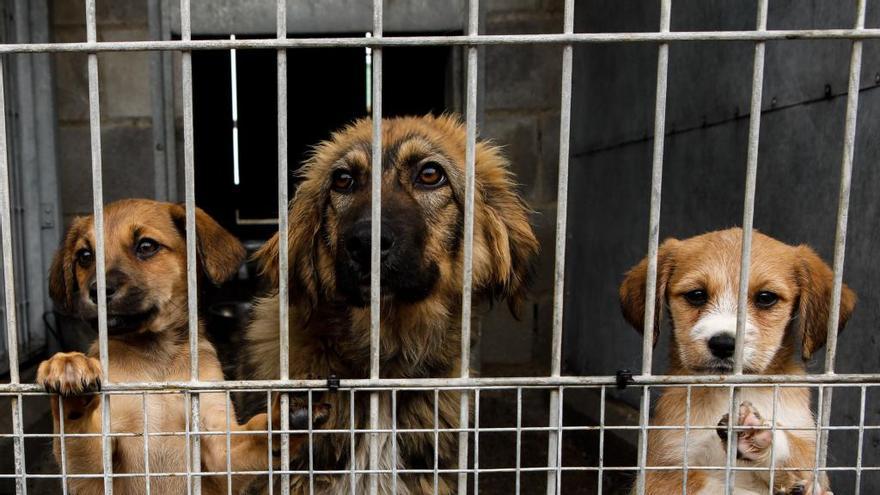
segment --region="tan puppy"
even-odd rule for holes
[[[459,377],[465,172],[465,129],[455,117],[392,118],[383,121],[381,264],[381,377],[396,378]],[[302,170],[302,181],[288,211],[292,227],[288,239],[272,238],[257,256],[266,273],[277,284],[279,246],[290,251],[290,333],[291,377],[324,378],[334,374],[341,378],[369,377],[370,323],[369,301],[371,234],[371,120],[362,120],[333,134],[330,140],[320,144]],[[498,149],[482,141],[476,146],[473,257],[473,294],[475,303],[504,298],[514,310],[525,299],[530,265],[538,247],[524,203],[517,194],[509,165]],[[432,493],[435,489],[433,474],[435,452],[440,470],[458,467],[456,433],[443,432],[436,437],[429,431],[398,434],[396,459],[390,434],[379,434],[379,469],[424,470],[427,474],[400,474],[396,489],[398,494]],[[405,391],[396,395],[396,412],[389,393],[380,394],[379,428],[391,429],[394,416],[399,429],[457,428],[459,424],[459,393],[443,389],[438,393],[436,423],[434,392]],[[278,379],[278,297],[274,294],[257,302],[247,337],[249,345],[244,378]],[[314,467],[321,470],[365,469],[368,465],[369,443],[359,432],[352,448],[348,434],[315,436]],[[368,428],[369,394],[357,394],[351,406],[348,392],[325,396],[334,406],[327,424],[333,429]],[[367,493],[369,477],[356,474],[352,488],[349,475],[320,475],[315,481],[315,494]],[[442,495],[455,492],[455,475],[443,474],[437,478],[436,492]],[[392,493],[393,481],[389,475],[379,475],[379,494]],[[306,477],[294,477],[294,493],[310,493]]]
[[[659,331],[661,310],[666,305],[672,323],[669,374],[726,374],[732,371],[742,231],[737,228],[709,233],[681,241],[669,238],[660,247],[658,257],[656,338]],[[743,363],[746,374],[805,374],[805,367],[798,354],[805,360],[825,344],[833,277],[830,269],[809,246],[789,246],[755,231],[752,244]],[[776,409],[776,426],[803,430],[777,430],[774,436],[770,430],[757,428],[737,433],[738,466],[770,467],[772,444],[778,468],[801,468],[805,471],[776,471],[774,486],[769,487],[769,471],[736,473],[736,494],[813,494],[811,469],[815,458],[815,420],[810,405],[810,394],[807,388],[780,387]],[[713,429],[691,430],[687,444],[689,469],[687,484],[689,494],[724,494],[724,471],[701,470],[693,466],[724,466],[726,459],[725,428],[729,406],[728,388],[692,387],[690,426],[720,427],[718,433]],[[647,466],[681,466],[683,461],[686,388],[666,388],[657,402],[651,422],[652,426],[676,426],[682,429],[650,431],[649,436]],[[643,329],[647,260],[643,260],[628,273],[620,288],[620,299],[624,316],[638,331]],[[773,389],[769,387],[742,387],[737,425],[769,426],[773,409]],[[650,471],[646,478],[646,493],[664,495],[681,491],[683,471]],[[855,294],[844,285],[841,300],[839,328],[843,328],[855,305]],[[821,493],[828,494],[827,478],[821,477]],[[798,336],[803,342],[799,353],[796,347]]]
[[[186,270],[185,213],[183,206],[147,200],[125,200],[106,205],[104,215],[109,377],[112,382],[181,381],[190,380]],[[88,353],[59,353],[40,365],[37,380],[48,389],[61,395],[65,434],[101,433],[101,396],[86,393],[100,389],[102,372],[96,342]],[[97,294],[93,216],[75,219],[50,269],[50,294],[62,310],[97,326]],[[111,396],[110,403],[112,432],[144,433],[144,407],[150,420],[146,428],[151,432],[185,432],[189,412],[182,394],[149,394],[144,405],[140,394]],[[224,282],[236,272],[246,253],[240,243],[205,213],[197,209],[196,220],[197,244],[201,276],[211,283]],[[224,393],[200,393],[201,431],[225,431],[228,407],[233,430],[267,430],[267,413],[255,416],[247,424],[239,425]],[[156,436],[148,439],[150,473],[178,473],[187,471],[185,438],[182,434],[174,436]],[[65,438],[67,472],[72,475],[102,473],[102,439],[98,437]],[[264,470],[268,468],[268,435],[231,435],[231,470]],[[113,437],[111,444],[114,473],[145,473],[143,437]],[[201,468],[203,472],[227,471],[225,435],[201,436]],[[215,350],[199,328],[199,380],[206,381],[224,380]],[[159,476],[149,478],[151,493],[173,494],[186,492],[186,477]],[[68,486],[73,494],[103,494],[102,478],[72,478]],[[146,492],[144,476],[114,478],[113,487],[116,493],[137,494]],[[226,475],[203,477],[203,494],[227,493]],[[290,419],[293,427],[307,427],[307,414],[297,409]],[[55,433],[60,431],[58,398],[51,400]],[[233,491],[237,492],[251,480],[248,476],[233,476]],[[317,423],[327,416],[326,406],[318,406],[314,412]],[[54,439],[55,458],[61,463],[60,441]],[[300,435],[290,440],[294,446],[305,438]]]

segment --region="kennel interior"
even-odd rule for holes
[[[290,2],[214,0],[5,0],[1,7],[4,132],[0,132],[0,218],[3,236],[5,328],[0,366],[7,376],[0,388],[0,493],[60,493],[67,475],[52,459],[48,399],[33,383],[34,365],[57,350],[81,348],[93,335],[53,313],[46,291],[46,270],[65,226],[76,216],[100,211],[102,202],[127,197],[149,197],[201,206],[253,247],[279,228],[278,206],[295,192],[295,171],[307,147],[355,117],[452,111],[462,114],[471,130],[504,146],[530,207],[542,248],[529,310],[517,321],[503,307],[477,308],[463,316],[472,366],[480,374],[451,381],[341,380],[340,393],[394,394],[406,390],[462,389],[474,407],[461,437],[460,493],[626,493],[645,468],[641,439],[654,391],[671,383],[697,384],[699,380],[664,377],[666,340],[653,350],[620,316],[616,292],[624,271],[667,236],[686,237],[708,230],[749,224],[788,243],[810,243],[861,298],[853,317],[838,343],[813,359],[808,378],[826,444],[814,469],[828,471],[835,493],[874,493],[880,490],[880,348],[872,322],[880,318],[876,229],[880,119],[880,2],[873,0],[447,0],[427,2],[415,0]],[[233,349],[256,282],[248,266],[235,283],[203,296],[219,351]],[[219,389],[326,390],[326,382],[289,381],[270,384],[227,382]],[[754,385],[755,377],[736,375],[721,378],[722,385]],[[620,391],[615,374],[631,369],[634,381]],[[104,393],[147,393],[119,383]],[[205,383],[176,384],[188,397]],[[377,475],[373,466],[359,466],[357,475]],[[198,473],[186,472],[193,490],[198,491]],[[281,470],[264,476],[315,475]],[[776,378],[779,387],[802,382]]]

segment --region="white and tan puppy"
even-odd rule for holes
[[[664,308],[668,312],[672,327],[668,373],[673,375],[726,374],[733,369],[742,231],[738,228],[708,233],[685,240],[668,239],[660,246],[658,256],[656,341]],[[744,371],[750,374],[805,374],[804,361],[825,344],[833,280],[832,270],[807,246],[790,246],[755,231],[752,243],[743,361]],[[737,466],[767,467],[760,471],[737,472],[735,494],[829,494],[827,478],[819,479],[820,492],[813,491],[812,467],[815,459],[815,419],[810,406],[810,393],[807,388],[779,387],[775,421],[778,430],[774,433],[766,428],[772,424],[774,393],[772,387],[741,387],[741,401],[736,425],[757,427],[737,432]],[[698,429],[691,430],[685,447],[686,388],[667,388],[659,398],[650,425],[682,428],[653,430],[648,434],[648,467],[682,466],[686,447],[689,467],[686,490],[690,494],[724,494],[724,470],[700,470],[698,466],[725,466],[726,458],[725,428],[713,429],[718,425],[726,425],[729,408],[729,389],[724,387],[692,387],[689,425]],[[643,260],[628,272],[619,292],[623,315],[637,330],[643,329],[647,260]],[[683,480],[683,470],[654,470],[646,475],[646,493],[661,495],[680,492]],[[854,307],[856,295],[844,285],[841,298],[839,328],[843,327]],[[774,486],[770,488],[771,445],[776,469]]]

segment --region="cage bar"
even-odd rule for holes
[[[775,440],[777,429],[778,406],[779,390],[779,386],[774,386],[773,391],[773,401],[771,419],[771,432],[774,440],[771,444],[769,476],[769,485],[771,489],[774,485],[776,472],[775,468],[776,460],[776,451]]]
[[[860,75],[861,77],[863,42],[855,39],[852,43],[847,97],[843,149],[841,161],[841,173],[833,265],[834,274],[827,332],[825,363],[825,372],[830,375],[835,373],[835,360],[836,356],[843,272],[846,247],[847,227],[858,112]],[[830,421],[833,395],[833,390],[829,388],[820,409],[821,413],[817,420],[821,427],[827,427]],[[818,465],[824,469],[827,459],[827,450],[828,434],[826,430],[822,434],[817,446],[819,454]],[[866,0],[858,0],[856,6],[855,25],[856,29],[865,28]]]
[[[436,388],[434,391],[434,423],[433,421],[434,429],[434,444],[439,446],[439,392]],[[438,495],[439,473],[439,456],[438,449],[435,448],[433,454],[434,454],[433,473],[433,494]]]
[[[642,375],[651,375],[652,371],[655,318],[655,312],[663,308],[655,308],[656,292],[662,177],[665,130],[665,123],[669,43],[661,43],[658,48],[657,77],[654,128],[650,209],[649,218],[649,238],[647,260],[646,293],[642,350]],[[645,471],[647,452],[647,436],[645,428],[650,421],[650,393],[648,388],[643,388],[640,409],[640,428],[638,449],[639,455],[639,469],[636,486],[638,495],[645,495]],[[671,0],[661,0],[659,32],[669,33],[671,16]]]
[[[749,289],[750,262],[758,159],[764,72],[765,42],[760,41],[755,43],[753,66],[752,91],[750,109],[747,160],[743,213],[740,270],[737,305],[734,362],[734,373],[739,374],[743,372],[743,354],[747,316]],[[768,0],[758,0],[756,29],[760,31],[766,30],[767,22]]]
[[[371,264],[370,307],[370,379],[380,379],[381,287],[381,239],[382,155],[382,50],[378,47],[372,50],[372,129],[371,186]],[[370,397],[370,427],[373,431],[369,435],[369,462],[371,471],[377,469],[379,461],[379,435],[375,432],[379,427],[379,392],[371,392]],[[383,0],[373,0],[373,37],[382,39],[383,35]],[[376,474],[370,474],[369,479],[370,495],[378,495],[379,479]]]
[[[197,271],[196,220],[194,155],[192,57],[191,51],[185,50],[181,52],[182,67],[181,71],[182,83],[185,198],[185,216],[187,283],[188,329],[190,360],[190,379],[196,382],[199,378],[199,337]],[[187,443],[191,445],[191,462],[192,474],[188,474],[188,484],[194,495],[201,494],[201,479],[198,475],[201,468],[200,429],[200,398],[198,394],[190,394],[190,428]],[[181,39],[191,40],[190,0],[180,0],[181,18]]]
[[[692,387],[689,385],[686,392],[685,417],[683,445],[683,464],[682,469],[683,473],[682,480],[682,495],[688,495],[687,484],[689,472],[689,438],[691,427],[690,423],[692,396]]]
[[[479,60],[478,47],[468,46],[467,54],[465,121],[466,126],[464,217],[462,277],[461,346],[460,364],[461,378],[467,379],[470,375],[472,293],[473,271],[474,202],[475,188],[476,133]],[[468,433],[462,431],[459,435],[459,459],[458,492],[463,495],[467,493]],[[479,35],[479,0],[468,0],[467,31],[469,35]],[[468,426],[470,413],[469,396],[467,390],[460,393],[460,426]]]
[[[547,34],[444,35],[387,37],[383,39],[355,37],[309,38],[289,38],[282,40],[272,38],[254,39],[213,39],[161,41],[116,41],[53,43],[13,43],[0,45],[0,53],[42,53],[81,52],[85,53],[139,51],[174,51],[252,49],[359,47],[379,48],[390,46],[477,46],[500,45],[557,45],[595,43],[661,43],[699,41],[753,41],[790,40],[863,40],[880,39],[880,27],[857,29],[776,29],[764,31],[689,31],[647,32]]]
[[[597,493],[601,495],[603,492],[603,479],[604,457],[605,428],[606,400],[606,387],[601,387],[600,392],[599,440],[598,445],[597,478]]]
[[[105,248],[103,202],[102,165],[98,61],[96,53],[88,53],[88,63],[89,118],[91,146],[93,207],[95,238],[95,263],[97,292],[99,357],[102,369],[102,383],[110,383],[108,349]],[[110,439],[106,436],[110,429],[110,396],[102,393],[102,434],[104,435],[102,443],[102,463],[104,479],[104,494],[109,495],[113,493],[112,474],[112,456]],[[87,40],[95,42],[97,35],[95,0],[85,0]]]
[[[522,448],[522,387],[517,387],[516,410],[516,456],[515,465],[516,469],[515,474],[515,494],[520,495],[521,483],[521,476],[520,471],[522,459],[521,460]],[[601,493],[601,487],[600,485],[599,493]]]
[[[67,495],[68,491],[67,460],[67,454],[66,449],[64,421],[65,416],[64,411],[63,401],[59,398],[58,402],[59,406],[59,447],[61,460],[60,460],[62,495]],[[147,486],[146,495],[149,495],[149,486]],[[146,447],[145,449],[145,456],[146,454]]]
[[[864,440],[865,420],[866,396],[866,386],[860,386],[860,408],[858,432],[858,441],[856,465],[855,478],[854,495],[860,495],[861,487],[861,482],[863,455]]]
[[[0,59],[0,229],[2,233],[3,275],[5,302],[5,320],[10,379],[10,385],[16,385],[20,382],[18,350],[18,327],[16,315],[14,266],[12,240],[12,224],[10,212],[11,203],[10,198],[7,131],[6,122],[5,60]],[[13,445],[16,482],[16,495],[26,494],[23,427],[20,404],[22,395],[14,395],[10,397],[13,429]]]
[[[285,49],[277,49],[277,81],[278,171],[278,210],[279,240],[278,245],[279,267],[278,299],[279,305],[279,380],[289,379],[289,329],[288,308],[289,256],[288,247],[289,232],[288,201],[288,131],[287,58]],[[290,495],[290,475],[286,473],[290,466],[289,423],[289,394],[281,393],[279,398],[280,414],[280,428],[282,432],[280,438],[281,466],[284,471],[280,478],[281,495]],[[277,0],[276,9],[277,39],[287,38],[287,0]],[[309,451],[311,456],[312,448],[310,436]]]
[[[567,229],[568,184],[572,75],[573,46],[567,43],[562,50],[559,157],[558,174],[557,207],[554,272],[554,285],[551,348],[551,376],[560,376],[562,347],[565,265],[565,245]],[[549,421],[551,427],[557,427],[562,423],[557,423],[558,413],[561,408],[559,393],[551,389],[550,396]],[[548,466],[556,466],[561,462],[557,455],[557,445],[560,441],[557,434],[551,431],[548,436]],[[574,0],[565,0],[563,30],[567,35],[574,32]],[[557,475],[550,472],[547,479],[547,495],[560,492]]]

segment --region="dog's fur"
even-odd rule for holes
[[[106,205],[104,216],[109,378],[112,382],[185,381],[190,379],[186,269],[185,212],[183,206],[146,200],[125,200]],[[60,431],[61,402],[65,434],[102,432],[101,396],[90,394],[100,388],[102,372],[96,342],[89,353],[58,353],[40,365],[37,380],[49,390],[61,394],[51,399],[55,433]],[[181,394],[148,394],[144,405],[140,395],[117,395],[110,397],[111,430],[115,432],[144,433],[144,413],[147,417],[149,432],[181,432],[176,436],[156,436],[149,439],[149,469],[153,474],[186,471],[185,438],[188,410]],[[49,293],[61,311],[97,325],[94,217],[76,218],[54,259],[50,272]],[[196,210],[197,247],[201,276],[211,283],[221,283],[235,274],[246,253],[240,243],[204,212]],[[102,473],[102,441],[100,437],[65,438],[66,466],[68,474]],[[231,436],[231,469],[240,471],[268,469],[266,434]],[[110,439],[114,473],[145,473],[142,437],[119,437]],[[228,405],[224,393],[202,393],[200,403],[201,431],[225,431]],[[202,471],[226,471],[226,436],[201,436]],[[224,380],[217,354],[199,326],[199,380],[204,381]],[[149,479],[152,493],[185,493],[186,477],[154,476]],[[104,492],[102,478],[71,478],[68,486],[73,494],[99,494]],[[134,494],[145,493],[145,477],[116,477],[112,484],[117,493]],[[227,493],[226,476],[203,477],[203,494]],[[266,430],[268,417],[264,412],[244,424],[231,421],[232,430]],[[246,476],[233,476],[233,488],[236,493],[251,480]],[[56,460],[62,462],[58,438],[53,441]],[[315,418],[326,416],[326,407],[319,407]],[[308,414],[298,414],[293,423],[301,422]]]
[[[382,160],[381,377],[459,377],[465,175],[465,129],[455,117],[388,118],[382,125]],[[277,286],[279,246],[287,246],[290,262],[290,326],[291,378],[369,377],[370,324],[369,295],[371,121],[366,118],[333,134],[330,140],[319,144],[301,172],[301,182],[289,209],[290,235],[285,242],[274,236],[257,255],[266,276]],[[481,141],[476,148],[473,251],[473,300],[506,299],[514,311],[525,299],[531,262],[539,249],[524,204],[517,194],[508,163],[497,148]],[[433,469],[435,449],[440,469],[457,467],[457,445],[454,434],[441,432],[437,446],[431,433],[398,434],[398,459],[393,459],[391,437],[380,434],[380,468]],[[249,357],[242,371],[248,378],[278,379],[278,293],[259,300],[247,335]],[[352,460],[348,435],[321,435],[315,437],[314,466],[326,469],[368,468],[368,441],[358,434]],[[396,396],[397,428],[434,428],[434,393],[399,392]],[[357,394],[352,420],[348,393],[329,394],[324,400],[333,404],[328,425],[331,429],[368,428],[368,394]],[[459,393],[439,391],[438,428],[459,427]],[[431,492],[434,482],[433,475],[400,475],[397,484],[398,494]],[[317,493],[349,493],[351,480],[347,475],[318,477]],[[380,395],[378,428],[392,428],[392,401],[389,394]],[[437,479],[439,494],[450,493],[455,488],[448,474]],[[391,493],[391,476],[380,476],[380,493]],[[355,476],[356,493],[366,493],[367,477]],[[293,480],[295,494],[308,488],[304,479]]]
[[[655,341],[662,321],[661,310],[667,307],[672,327],[668,373],[680,375],[729,373],[732,369],[732,346],[735,329],[742,231],[735,228],[705,234],[681,241],[669,238],[661,246],[658,253]],[[832,271],[809,246],[790,246],[755,231],[752,243],[743,363],[746,374],[805,374],[805,367],[798,354],[805,360],[825,344],[833,280]],[[771,445],[775,445],[775,467],[800,468],[805,471],[776,471],[774,487],[769,487],[769,471],[736,473],[736,494],[769,493],[814,493],[811,471],[815,457],[815,421],[810,405],[809,389],[780,387],[776,404],[776,426],[804,430],[777,430],[775,436],[768,428],[773,410],[773,389],[769,387],[742,387],[737,425],[746,427],[737,432],[738,465],[770,467]],[[724,494],[724,472],[701,470],[693,466],[724,466],[727,452],[725,440],[729,395],[727,388],[692,387],[690,426],[719,427],[719,431],[691,429],[688,442],[688,494]],[[682,429],[650,431],[649,436],[647,466],[682,466],[686,412],[686,388],[666,388],[658,400],[651,424],[657,426],[676,426]],[[643,330],[647,258],[630,270],[620,288],[620,299],[624,316],[637,330]],[[650,471],[646,478],[646,494],[675,494],[682,488],[682,471]],[[839,328],[843,327],[855,306],[855,294],[844,285],[841,298]],[[717,336],[728,340],[724,349],[710,348],[710,339]],[[828,493],[827,479],[822,476],[820,493]]]

